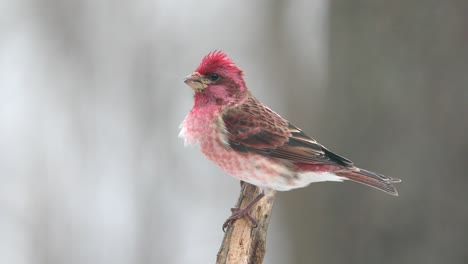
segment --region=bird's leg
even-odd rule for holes
[[[248,218],[251,222],[254,227],[257,227],[257,221],[251,216],[249,212],[256,203],[261,200],[264,196],[265,195],[263,189],[262,192],[255,197],[248,205],[243,208],[239,208],[235,207],[236,208],[231,208],[232,215],[226,220],[222,227],[223,231],[225,231],[227,227],[231,226],[234,221],[244,216]]]

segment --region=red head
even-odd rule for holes
[[[221,51],[213,51],[206,55],[194,73],[193,73],[184,80],[195,92],[195,101],[204,104],[231,105],[239,102],[245,97],[247,90],[243,77],[242,69],[241,71],[226,54]]]
[[[218,71],[222,69],[225,71],[228,70],[239,72],[241,72],[241,70],[237,68],[233,62],[226,54],[221,51],[215,51],[208,53],[202,60],[202,61],[195,71],[203,75],[206,75],[213,72]]]

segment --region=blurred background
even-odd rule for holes
[[[204,55],[214,49],[225,50],[245,72],[248,86],[259,99],[332,150],[353,160],[358,165],[404,181],[397,186],[401,195],[397,198],[358,184],[317,183],[305,188],[277,195],[268,238],[266,263],[468,263],[468,164],[468,1],[369,0],[341,1],[201,1],[137,0],[133,1],[89,0],[0,0],[0,263],[18,264],[91,263],[214,263],[223,234],[220,228],[238,197],[239,183],[205,159],[196,147],[185,148],[178,136],[178,126],[192,106],[192,90],[181,81],[194,70]]]

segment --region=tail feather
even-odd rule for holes
[[[398,193],[392,183],[398,183],[402,181],[399,179],[387,177],[383,175],[362,169],[354,168],[354,170],[348,170],[340,172],[336,172],[336,175],[341,176],[353,181],[370,186],[390,194],[398,197]]]

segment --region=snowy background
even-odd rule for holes
[[[363,167],[404,180],[397,187],[401,196],[397,198],[357,184],[322,183],[278,195],[271,222],[265,263],[468,263],[468,191],[468,73],[468,5],[466,1],[340,1],[205,1],[137,0],[133,1],[87,0],[0,0],[0,263],[16,264],[93,263],[214,263],[223,234],[220,228],[238,197],[239,183],[206,160],[196,148],[186,148],[178,136],[178,126],[192,106],[192,90],[181,81],[194,70],[203,56],[213,49],[224,49],[245,72],[248,86],[258,98],[325,145]]]

